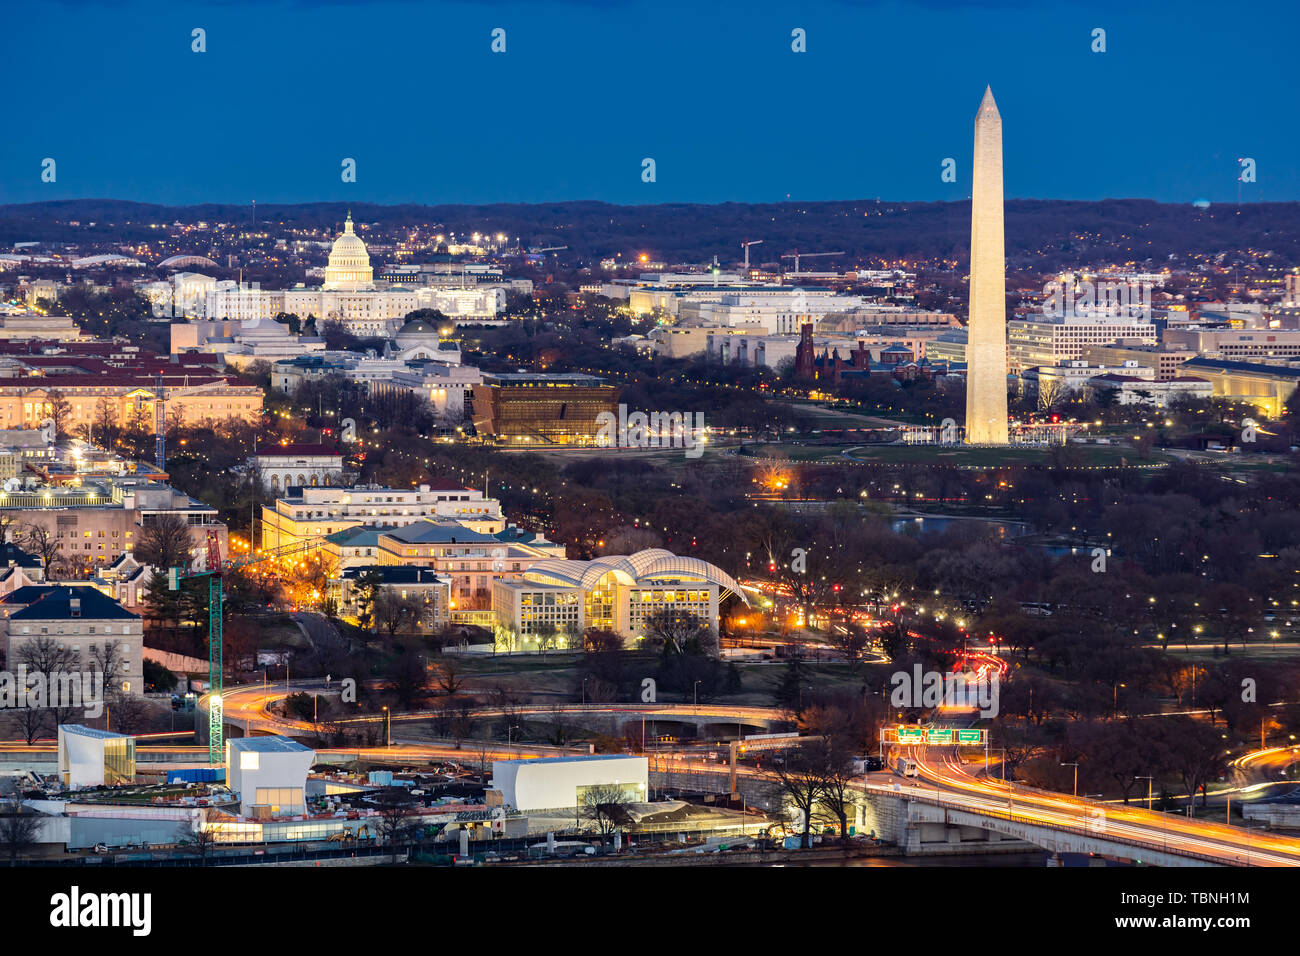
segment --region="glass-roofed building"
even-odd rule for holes
[[[720,603],[733,593],[748,603],[738,583],[720,568],[700,559],[675,555],[663,549],[647,549],[628,556],[605,556],[590,561],[553,559],[536,562],[517,579],[496,579],[492,592],[497,646],[507,649],[529,649],[571,646],[589,628],[610,630],[634,641],[644,636],[646,618],[664,610],[694,614],[717,631]]]

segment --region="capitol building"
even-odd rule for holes
[[[363,240],[357,235],[349,212],[342,232],[333,243],[321,288],[298,287],[285,290],[265,290],[228,281],[216,283],[206,294],[202,319],[254,323],[273,319],[278,313],[295,314],[304,322],[311,316],[318,318],[318,329],[326,321],[339,321],[347,332],[362,338],[376,337],[391,338],[403,327],[406,314],[421,309],[436,309],[455,321],[493,320],[505,305],[505,289],[497,286],[476,286],[472,288],[376,288],[369,254]]]
[[[350,211],[344,225],[344,232],[335,241],[329,256],[322,291],[369,291],[374,289],[373,273],[368,252],[364,243],[355,233]]]

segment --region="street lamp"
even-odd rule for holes
[[[1077,799],[1078,762],[1062,762],[1060,766],[1072,766],[1074,770],[1073,796]]]
[[[584,678],[582,681],[582,703],[585,708],[585,688],[589,678]]]
[[[1146,779],[1148,782],[1148,811],[1152,811],[1152,787],[1153,777],[1148,775],[1146,776],[1139,775],[1134,777],[1134,779]]]
[[[1006,747],[999,747],[991,749],[1001,752],[1002,756],[1001,765],[1002,781],[1007,788],[1008,802],[1008,813],[1009,817],[1013,807],[1013,793],[1010,783],[1007,778]]]
[[[696,679],[693,686],[693,709],[695,714],[698,714],[698,686],[701,681]]]
[[[384,705],[382,708],[386,718],[386,747],[391,747],[391,713],[388,706]]]

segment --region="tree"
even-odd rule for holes
[[[181,590],[170,590],[168,576],[160,570],[154,570],[147,583],[144,599],[145,614],[149,619],[161,625],[171,623],[173,627],[179,625],[181,613]]]
[[[184,518],[174,513],[156,514],[142,529],[135,543],[134,554],[136,560],[159,569],[168,569],[173,567],[188,568],[191,562],[192,539],[189,526]]]
[[[609,835],[627,819],[627,810],[631,804],[626,791],[619,784],[603,784],[585,788],[579,811],[579,818],[593,824],[602,837]]]
[[[354,585],[355,602],[359,626],[364,630],[370,630],[374,622],[375,604],[378,595],[383,586],[383,574],[377,570],[366,570],[358,576]]]
[[[114,696],[108,715],[111,719],[112,728],[115,732],[130,735],[136,734],[146,729],[151,710],[143,698],[132,694],[119,693]]]
[[[120,649],[121,645],[111,640],[98,644],[91,644],[88,649],[88,655],[93,669],[98,670],[102,676],[103,687],[106,695],[116,695],[119,691],[117,677],[125,661],[125,656]]]
[[[773,763],[769,778],[783,803],[791,806],[800,817],[801,837],[801,848],[809,848],[814,812],[826,786],[828,774],[824,751],[809,751],[801,748],[787,751],[783,763]]]
[[[143,662],[143,674],[144,686],[147,691],[170,692],[177,684],[176,675],[163,665],[146,657]]]
[[[822,810],[835,820],[839,828],[841,841],[848,838],[848,820],[857,807],[856,793],[850,785],[855,775],[852,761],[849,755],[828,747],[824,755],[824,773],[819,803]]]
[[[392,660],[387,669],[389,687],[401,708],[409,710],[413,709],[428,692],[428,681],[424,660],[413,650],[408,649]]]
[[[186,851],[198,857],[200,866],[206,865],[207,859],[217,842],[216,832],[200,825],[200,829],[191,831],[190,826],[182,824],[179,828],[180,832],[179,842]]]
[[[50,712],[46,709],[40,708],[23,707],[14,709],[9,716],[9,724],[12,733],[16,733],[22,737],[29,746],[38,739],[48,732]]]
[[[53,423],[56,437],[65,437],[70,431],[73,413],[73,407],[60,390],[54,389],[47,394],[47,402],[48,416]]]
[[[1225,767],[1225,750],[1220,733],[1211,726],[1187,716],[1163,717],[1159,724],[1161,735],[1168,749],[1170,768],[1177,772],[1187,793],[1189,814],[1196,794],[1199,790],[1202,795],[1202,806],[1206,806],[1208,781],[1222,773]]]
[[[0,849],[7,855],[10,865],[14,865],[19,857],[37,845],[42,827],[41,816],[34,811],[26,810],[21,792],[17,792],[7,804],[0,806]]]
[[[17,662],[25,666],[30,674],[43,674],[48,686],[52,686],[59,676],[76,670],[81,665],[76,654],[54,637],[43,635],[23,641],[16,653]],[[59,705],[49,707],[47,711],[56,726],[68,722],[73,712],[73,707]]]
[[[375,623],[385,630],[390,642],[394,639],[398,632],[418,619],[420,611],[419,602],[409,597],[403,597],[397,589],[389,587],[383,587],[376,593],[373,605]]]
[[[457,657],[444,654],[437,663],[433,664],[434,683],[442,693],[450,697],[456,696],[466,683],[466,676]]]
[[[646,617],[644,627],[647,640],[651,647],[660,650],[666,656],[676,654],[717,655],[717,639],[707,621],[694,613],[664,609]]]
[[[118,419],[112,406],[107,399],[100,399],[96,405],[94,416],[91,422],[86,426],[86,434],[87,440],[107,450],[114,449],[121,435],[121,430]]]
[[[777,704],[781,705],[797,715],[802,711],[804,689],[807,685],[799,657],[792,657],[787,662],[773,690],[773,696]]]
[[[396,864],[399,847],[409,844],[418,836],[420,825],[416,813],[417,801],[405,788],[393,787],[380,790],[369,798],[378,811],[378,833],[383,842],[390,848],[392,864]]]
[[[64,564],[59,544],[49,530],[44,525],[29,523],[22,527],[19,543],[25,550],[42,559],[48,574],[52,574]]]

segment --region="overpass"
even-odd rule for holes
[[[779,708],[707,704],[595,703],[565,703],[550,705],[524,705],[507,708],[481,707],[468,711],[469,719],[515,718],[544,719],[557,715],[587,717],[586,728],[621,737],[626,729],[645,720],[647,737],[662,735],[683,736],[687,729],[690,736],[713,740],[784,729],[792,722]],[[223,716],[228,724],[276,733],[315,733],[313,722],[271,714],[266,708],[295,692],[333,696],[338,693],[338,682],[327,688],[324,681],[312,680],[282,684],[253,684],[225,689],[223,697]],[[444,715],[436,709],[391,714],[393,728],[403,723],[431,721]],[[385,722],[388,718],[380,713],[330,720],[342,726]],[[200,710],[207,710],[206,694],[197,701]]]
[[[1191,818],[1175,813],[1154,812],[1134,805],[1099,802],[1005,783],[972,774],[954,748],[916,748],[915,755],[923,784],[879,777],[862,785],[866,803],[879,809],[879,831],[923,846],[925,824],[977,827],[1020,839],[1053,852],[1094,853],[1159,865],[1300,866],[1300,839]],[[914,823],[923,830],[920,837],[907,832],[907,823]]]
[[[1075,812],[1045,812],[1031,808],[1020,809],[1003,802],[996,806],[979,801],[965,801],[944,791],[913,789],[899,784],[863,785],[862,825],[882,839],[900,846],[907,855],[948,854],[955,852],[986,852],[989,848],[1007,849],[1009,843],[1022,848],[1035,847],[1054,853],[1092,854],[1149,865],[1168,866],[1267,865],[1267,857],[1256,853],[1252,862],[1249,845],[1225,856],[1206,848],[1190,848],[1175,831],[1173,841],[1166,830],[1157,844],[1144,829],[1108,822],[1103,808],[1080,805]],[[1291,865],[1300,865],[1298,856]]]

